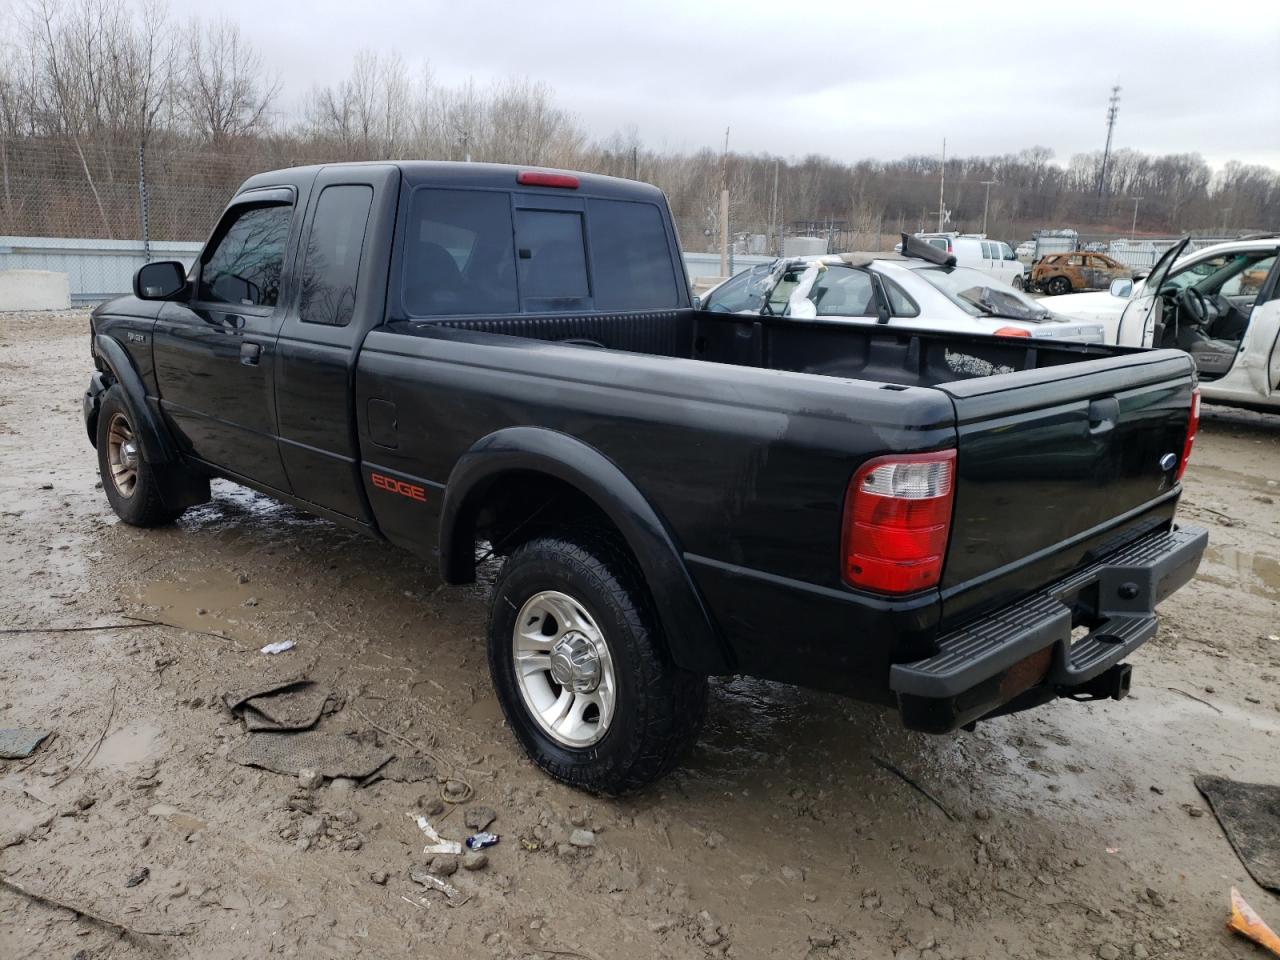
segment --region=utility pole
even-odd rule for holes
[[[1107,134],[1098,182],[1097,193],[1099,200],[1104,196],[1106,184],[1106,175],[1112,144],[1114,126],[1117,118],[1121,87],[1117,84],[1112,86],[1107,113]]]
[[[770,219],[770,229],[775,247],[777,256],[782,256],[781,243],[781,238],[778,231],[777,213],[778,207],[779,169],[779,160],[775,158],[775,164],[773,190]]]
[[[1223,218],[1222,233],[1225,235],[1227,231],[1229,217],[1232,212],[1233,208],[1229,206],[1222,208]]]
[[[632,150],[632,180],[638,180],[638,146],[633,145]]]
[[[942,145],[942,152],[940,170],[939,204],[938,209],[938,233],[943,232],[944,220],[945,159],[946,155],[946,140],[944,137]]]
[[[1127,199],[1134,201],[1134,207],[1131,228],[1131,237],[1136,234],[1136,223],[1138,215],[1138,205],[1145,197],[1132,197]]]
[[[720,274],[723,278],[728,276],[729,196],[727,173],[727,154],[730,129],[726,128],[724,151],[722,155],[721,178],[720,209]]]
[[[988,220],[988,211],[991,186],[999,182],[997,181],[989,180],[979,182],[987,187],[984,202],[984,208],[982,234],[985,236],[987,232]]]

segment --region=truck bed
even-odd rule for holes
[[[686,310],[644,314],[394,322],[369,334],[359,355],[357,410],[373,398],[394,396],[403,409],[433,411],[430,429],[401,424],[399,448],[367,450],[367,466],[406,479],[443,494],[454,466],[479,438],[510,427],[535,426],[565,433],[608,456],[633,482],[673,532],[692,577],[720,620],[735,670],[880,697],[889,665],[930,654],[941,630],[1012,600],[1085,564],[1101,545],[1120,545],[1171,521],[1178,491],[1158,464],[1166,450],[1181,449],[1194,373],[1184,354],[1088,344],[1046,343],[765,317],[722,316]],[[867,456],[958,447],[954,529],[941,588],[898,599],[861,594],[842,582],[837,561],[844,492],[855,469]],[[392,539],[425,554],[435,544],[415,510],[384,497],[377,524]],[[781,655],[775,611],[795,602],[795,592],[806,595],[815,628],[794,643],[809,656]],[[1100,398],[1111,416],[1104,424],[1091,421]],[[815,677],[814,661],[833,667]]]

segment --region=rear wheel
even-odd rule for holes
[[[1057,276],[1050,279],[1046,285],[1047,292],[1052,295],[1062,295],[1070,293],[1072,289],[1071,281],[1066,276]]]
[[[1022,276],[1013,277],[1012,285],[1016,290],[1023,291],[1025,288],[1025,283]]]
[[[120,519],[134,526],[153,527],[173,522],[184,510],[165,505],[154,468],[146,460],[141,449],[134,420],[120,385],[113,385],[103,396],[97,422],[97,448],[102,485],[111,506]]]
[[[614,539],[600,534],[539,536],[517,548],[506,561],[493,592],[487,649],[492,679],[506,718],[528,756],[548,774],[573,786],[605,794],[622,794],[660,778],[674,767],[696,739],[705,713],[707,678],[678,668],[670,659],[640,573],[628,551]]]

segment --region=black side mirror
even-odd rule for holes
[[[170,300],[184,291],[187,285],[186,268],[179,261],[157,261],[142,266],[135,274],[133,284],[133,292],[140,300]]]

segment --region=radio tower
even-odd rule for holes
[[[1121,87],[1115,84],[1111,89],[1107,114],[1107,135],[1098,182],[1097,194],[1100,201],[1105,192],[1106,174],[1111,150],[1114,126],[1117,118]]]

